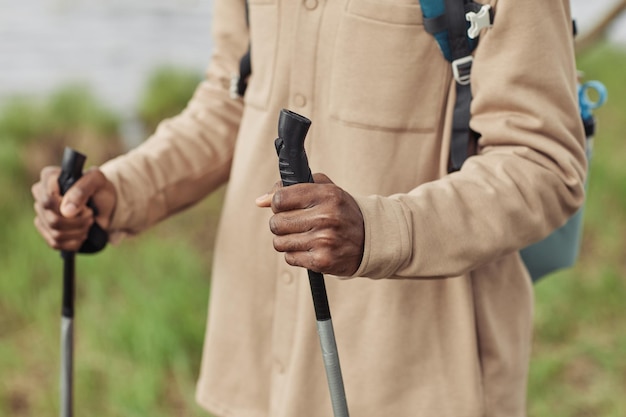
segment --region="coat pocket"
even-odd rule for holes
[[[249,0],[249,19],[252,71],[245,97],[246,104],[262,110],[267,108],[273,85],[278,36],[278,11],[277,0]]]
[[[367,0],[349,0],[338,30],[333,62],[329,108],[331,117],[346,124],[369,129],[397,131],[432,131],[438,126],[446,93],[449,71],[433,37],[424,30],[421,9],[416,2],[387,2]]]

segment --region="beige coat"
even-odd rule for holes
[[[319,417],[332,415],[306,273],[289,265],[273,249],[268,223],[270,210],[257,208],[253,201],[279,179],[274,145],[280,108],[290,108],[314,121],[306,142],[312,172],[322,172],[357,198],[365,219],[366,237],[364,258],[355,278],[326,279],[350,412],[353,417],[461,417],[525,415],[527,373],[532,329],[532,286],[516,251],[558,226],[582,203],[585,166],[582,129],[577,111],[569,0],[499,1],[494,27],[483,32],[472,75],[472,128],[481,134],[480,155],[469,159],[460,172],[446,176],[448,126],[453,87],[449,64],[444,61],[432,37],[424,31],[418,0],[249,0],[253,76],[244,101],[228,98],[229,80],[248,44],[244,0],[215,0],[214,54],[205,80],[182,115],[161,124],[154,137],[137,149],[102,167],[116,186],[120,197],[113,224],[119,232],[133,234],[194,203],[228,180],[229,184],[216,244],[206,343],[197,391],[198,402],[220,417]]]

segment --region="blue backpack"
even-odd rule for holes
[[[451,63],[456,85],[457,98],[453,114],[451,137],[449,172],[458,171],[467,157],[474,153],[478,135],[469,129],[471,95],[470,84],[473,59],[472,52],[477,45],[480,30],[490,26],[493,19],[493,11],[489,5],[484,5],[468,0],[419,0],[424,18],[425,29],[435,38],[444,57]],[[578,258],[582,232],[582,207],[565,224],[543,240],[521,250],[520,254],[534,282],[554,271],[573,266]],[[591,81],[579,86],[578,92],[580,112],[586,135],[586,152],[590,163],[595,127],[595,119],[591,111],[605,103],[607,95],[605,87],[597,81]],[[595,90],[599,101],[593,102],[588,95],[588,90]]]

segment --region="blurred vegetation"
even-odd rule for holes
[[[0,133],[4,141],[8,140],[23,143],[46,140],[46,138],[58,136],[62,137],[89,134],[90,136],[94,135],[102,140],[109,140],[116,137],[118,128],[118,121],[117,116],[99,104],[86,86],[78,84],[64,87],[60,89],[47,100],[39,101],[22,97],[16,97],[8,101],[8,105],[3,108],[0,114]]]
[[[62,87],[45,100],[40,100],[24,97],[13,97],[0,110],[0,164],[1,168],[0,185],[4,191],[13,191],[17,187],[23,187],[37,177],[42,166],[58,163],[58,157],[65,146],[72,146],[80,149],[88,146],[96,157],[92,159],[91,163],[100,163],[121,152],[122,148],[121,140],[118,134],[119,118],[112,112],[101,105],[86,86],[78,84]]]
[[[599,80],[606,85],[609,97],[606,106],[596,111],[597,132],[590,172],[588,194],[584,215],[585,225],[580,261],[575,268],[555,274],[536,284],[535,336],[529,390],[529,417],[622,417],[626,415],[626,286],[626,165],[622,159],[626,154],[626,80],[623,75],[626,64],[626,54],[607,45],[602,45],[587,51],[577,59],[578,65],[585,75],[585,80]]]
[[[166,118],[173,116],[179,113],[184,107],[190,98],[190,94],[201,80],[201,75],[193,71],[170,67],[164,67],[156,70],[149,78],[147,86],[141,98],[139,106],[139,115],[141,120],[144,124],[147,131],[151,132],[154,131],[159,122]]]
[[[119,247],[110,246],[98,256],[80,256],[77,260],[77,283],[75,331],[75,413],[103,416],[208,416],[195,404],[194,393],[203,339],[209,289],[209,270],[215,226],[223,193],[219,192],[200,205],[137,238],[127,240]],[[87,165],[98,164],[124,151],[118,132],[121,117],[101,106],[88,89],[80,84],[62,88],[46,100],[16,97],[0,109],[0,185],[4,195],[0,209],[0,263],[3,267],[0,284],[0,416],[46,416],[59,414],[60,316],[62,261],[58,253],[49,249],[34,228],[30,185],[37,180],[39,171],[44,165],[59,164],[64,145],[71,146],[88,155]],[[144,95],[157,103],[177,103],[179,109],[158,105],[143,110],[147,121],[181,110],[196,85],[180,83],[189,73],[169,70],[159,72]],[[176,84],[175,93],[169,88]]]
[[[75,412],[109,417],[158,416],[208,416],[194,402],[195,381],[198,373],[206,315],[213,236],[223,194],[219,192],[201,204],[118,246],[111,246],[97,256],[80,256],[77,263],[77,298],[75,376]],[[597,79],[606,84],[609,92],[608,105],[597,111],[598,131],[591,171],[581,260],[575,268],[554,274],[536,285],[535,335],[528,394],[530,417],[622,417],[626,415],[626,292],[626,166],[621,159],[626,153],[626,83],[622,75],[626,64],[626,53],[602,45],[577,59],[588,80]],[[33,227],[32,200],[29,189],[41,166],[58,163],[64,144],[75,146],[89,156],[88,163],[99,163],[122,150],[117,132],[120,118],[100,106],[84,87],[76,86],[62,90],[44,102],[17,98],[0,110],[0,184],[4,195],[0,209],[0,248],[0,263],[3,267],[0,284],[0,416],[53,416],[59,408],[60,309],[62,262],[57,252],[48,249]],[[154,76],[145,94],[141,113],[149,131],[159,120],[180,111],[192,93],[194,76],[175,74],[170,68]]]

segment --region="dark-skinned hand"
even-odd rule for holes
[[[32,186],[31,190],[34,200],[34,207],[36,215],[34,222],[35,226],[50,248],[69,251],[77,251],[87,236],[90,227],[95,220],[105,231],[109,227],[111,219],[117,200],[117,195],[113,185],[98,168],[93,168],[85,172],[81,178],[61,198],[58,182],[58,178],[61,171],[61,167],[46,167],[41,172],[40,180]],[[98,210],[98,216],[94,219],[93,211],[87,206],[87,202],[91,197]]]
[[[364,221],[359,207],[352,196],[337,186],[325,174],[314,174],[314,183],[293,185],[288,187],[283,187],[280,182],[276,183],[270,192],[256,199],[256,204],[260,207],[271,207],[274,214],[269,223],[271,232],[275,235],[273,241],[274,249],[283,253],[288,264],[309,269],[316,272],[341,276],[350,276],[356,272],[362,260],[364,244]]]

